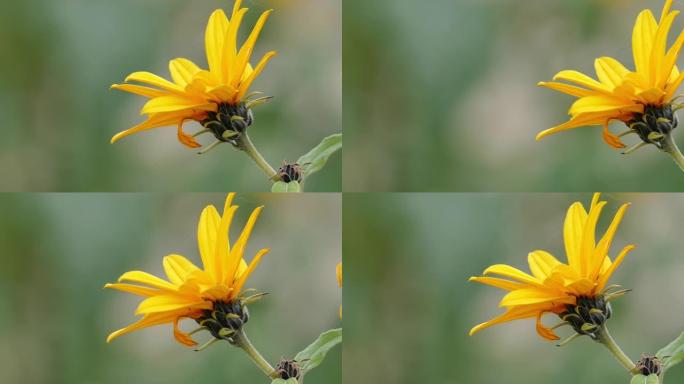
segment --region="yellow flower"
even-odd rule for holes
[[[340,288],[342,288],[343,282],[343,273],[342,264],[341,262],[337,264],[336,268],[336,272],[338,284]],[[340,304],[339,315],[341,319],[342,317],[342,307]]]
[[[528,261],[532,275],[528,274],[511,266],[500,264],[491,266],[485,270],[482,277],[471,277],[470,281],[478,282],[508,291],[501,301],[499,306],[507,308],[503,315],[472,328],[471,335],[490,326],[518,319],[536,318],[536,328],[539,335],[550,340],[557,340],[558,336],[550,329],[542,325],[541,318],[545,313],[555,313],[579,332],[593,337],[595,329],[611,316],[607,301],[611,299],[606,293],[606,285],[612,274],[621,263],[628,252],[634,249],[634,245],[626,246],[612,263],[608,253],[616,230],[629,204],[625,204],[621,206],[603,237],[596,244],[595,235],[597,222],[606,201],[599,201],[600,194],[596,193],[593,198],[588,214],[581,203],[575,202],[568,210],[564,226],[564,236],[567,259],[567,263],[562,263],[546,251],[537,250],[528,255]],[[504,278],[491,277],[488,275],[497,275]],[[587,313],[592,314],[588,320]]]
[[[252,123],[252,116],[249,108],[257,101],[246,95],[252,83],[262,71],[268,62],[277,53],[273,51],[266,53],[254,69],[249,63],[255,44],[271,10],[263,13],[241,48],[237,49],[237,34],[247,8],[241,8],[242,0],[236,0],[230,20],[221,9],[217,10],[210,16],[205,35],[205,46],[209,70],[202,69],[188,59],[178,58],[170,61],[169,68],[173,82],[148,72],[135,72],[128,76],[125,81],[145,84],[156,88],[133,84],[114,84],[112,88],[136,94],[150,99],[142,108],[141,113],[148,116],[146,121],[114,136],[111,141],[114,142],[126,136],[146,130],[176,124],[178,139],[181,143],[192,148],[201,146],[193,137],[184,133],[182,127],[186,120],[197,120],[221,142],[231,142]]]
[[[583,126],[603,126],[603,139],[610,145],[616,148],[625,148],[619,137],[629,133],[636,133],[646,143],[654,144],[662,149],[661,139],[678,125],[671,103],[677,90],[684,78],[675,64],[684,43],[684,31],[670,48],[666,49],[669,32],[679,11],[671,11],[672,0],[667,0],[658,23],[650,10],[645,10],[640,13],[634,26],[632,40],[635,71],[630,71],[618,61],[610,57],[601,57],[594,62],[598,81],[582,73],[572,70],[565,70],[558,73],[552,82],[541,82],[539,85],[577,97],[569,112],[571,119],[565,123],[544,131],[537,135],[537,140],[555,133]],[[608,129],[608,124],[613,120],[618,120],[626,124],[630,130],[618,136],[611,133]],[[571,85],[557,80],[575,83]]]
[[[175,339],[184,345],[195,346],[195,341],[187,334],[180,331],[178,327],[179,321],[184,318],[194,319],[198,322],[210,317],[212,311],[227,311],[232,308],[241,316],[242,302],[241,292],[246,281],[268,249],[262,249],[254,257],[249,265],[242,258],[250,235],[262,208],[258,207],[252,213],[240,236],[231,248],[229,240],[229,230],[232,218],[238,207],[231,204],[235,193],[227,195],[224,207],[223,215],[219,215],[215,207],[211,204],[202,211],[198,226],[198,243],[203,269],[199,268],[183,256],[172,254],[163,258],[163,265],[168,281],[142,271],[132,271],[122,274],[117,283],[106,284],[104,288],[111,288],[141,296],[146,298],[138,305],[135,314],[144,316],[137,322],[110,334],[107,339],[107,343],[124,334],[143,328],[172,322]],[[214,334],[221,330],[212,328],[213,323],[204,325]],[[246,322],[246,317],[240,321]]]

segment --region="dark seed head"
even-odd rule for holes
[[[596,339],[601,328],[612,315],[612,310],[610,304],[601,296],[593,297],[579,296],[575,305],[566,305],[566,311],[559,315],[562,320],[570,324],[577,334],[589,335],[592,339]]]
[[[223,103],[218,105],[217,112],[208,112],[207,117],[200,123],[206,128],[210,130],[218,141],[235,143],[241,134],[246,131],[249,126],[253,123],[253,115],[250,109],[243,103],[232,105]]]
[[[636,364],[636,368],[642,375],[647,376],[652,374],[659,375],[662,373],[662,367],[660,359],[654,356],[644,354]]]
[[[281,359],[277,364],[275,368],[279,378],[286,380],[293,378],[299,380],[301,376],[301,370],[299,364],[295,360],[291,360]]]
[[[659,148],[662,146],[661,142],[664,135],[668,135],[678,126],[678,120],[676,115],[673,110],[671,105],[658,106],[650,105],[645,105],[643,113],[635,113],[630,121],[626,122],[629,128],[634,130],[644,142],[658,146]]]
[[[278,169],[278,176],[280,180],[286,183],[289,183],[293,181],[301,182],[303,177],[302,172],[302,167],[297,163],[290,164],[286,163]]]
[[[240,330],[249,320],[249,313],[247,307],[242,304],[239,300],[234,300],[230,302],[214,302],[214,306],[212,310],[205,310],[200,318],[196,320],[201,326],[206,327],[213,336],[218,339],[223,339],[230,340],[233,334]]]

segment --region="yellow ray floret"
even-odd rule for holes
[[[254,81],[263,70],[268,62],[277,54],[274,50],[265,54],[254,68],[249,63],[257,40],[272,10],[262,13],[251,33],[239,49],[237,43],[238,32],[247,8],[241,8],[242,0],[236,0],[230,20],[221,9],[213,12],[209,19],[205,34],[205,47],[208,65],[208,70],[204,70],[188,59],[178,58],[170,61],[169,66],[172,82],[149,72],[135,72],[125,79],[126,83],[132,82],[142,84],[114,84],[112,88],[132,93],[151,99],[142,107],[141,114],[148,116],[146,121],[125,131],[119,133],[112,138],[112,143],[124,137],[149,129],[172,125],[177,127],[178,140],[185,145],[193,148],[201,146],[192,137],[184,133],[182,127],[185,120],[194,120],[200,122],[206,118],[208,112],[216,112],[221,104],[236,105],[242,101]]]
[[[179,321],[184,318],[198,319],[205,310],[213,309],[213,302],[230,302],[239,296],[246,281],[269,249],[262,249],[254,257],[248,266],[243,256],[249,237],[261,211],[261,207],[254,210],[240,236],[232,247],[229,241],[229,229],[234,214],[238,207],[231,204],[235,194],[231,193],[227,197],[222,216],[213,205],[207,206],[201,214],[198,226],[198,244],[203,268],[201,269],[181,255],[169,255],[163,258],[163,267],[168,281],[140,270],[123,273],[116,283],[106,284],[104,288],[110,288],[144,297],[134,314],[143,316],[139,321],[109,335],[108,342],[119,336],[146,327],[173,322],[174,336],[178,342],[190,346],[197,345],[192,339],[178,328]]]
[[[605,233],[597,242],[595,237],[597,221],[606,202],[598,200],[600,196],[597,192],[593,198],[588,213],[580,202],[576,202],[568,209],[563,230],[567,261],[563,263],[546,251],[537,250],[527,255],[531,275],[511,266],[500,264],[491,266],[484,271],[483,276],[471,277],[470,280],[505,290],[507,293],[500,302],[500,306],[506,308],[506,312],[498,317],[478,325],[470,330],[471,335],[490,326],[517,319],[536,318],[536,329],[541,336],[550,340],[558,340],[554,332],[542,325],[541,318],[544,313],[552,313],[561,314],[567,310],[567,305],[575,305],[578,297],[596,297],[604,291],[608,281],[615,270],[622,262],[627,253],[634,248],[633,244],[625,247],[612,262],[608,253],[617,229],[629,205],[625,204],[621,206]]]
[[[634,26],[632,42],[635,70],[631,71],[615,59],[608,57],[601,57],[595,61],[595,69],[598,80],[576,71],[566,70],[559,72],[551,82],[539,82],[540,86],[546,87],[578,98],[569,110],[570,121],[541,132],[537,136],[537,140],[555,133],[583,126],[603,126],[603,139],[610,145],[617,148],[625,147],[620,138],[608,131],[608,124],[614,119],[628,124],[638,114],[643,113],[645,106],[663,106],[670,103],[684,78],[675,64],[684,43],[684,30],[670,48],[666,49],[669,32],[679,11],[671,11],[672,0],[666,0],[659,22],[650,10],[645,10],[640,13]]]

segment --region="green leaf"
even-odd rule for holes
[[[311,344],[295,356],[295,360],[301,363],[301,368],[305,373],[310,370],[316,367],[322,363],[328,351],[342,342],[342,329],[333,329],[323,333]]]
[[[297,162],[302,167],[303,171],[302,171],[304,178],[322,169],[328,161],[329,157],[342,148],[342,134],[334,134],[323,139],[320,144],[319,144],[309,152],[298,159]]]
[[[289,183],[286,183],[282,181],[278,181],[273,184],[272,188],[272,192],[279,193],[301,193],[301,185],[297,181],[293,181]]]
[[[657,375],[653,374],[646,376],[639,374],[634,376],[633,376],[630,382],[630,384],[659,384],[659,380]]]
[[[273,380],[271,384],[298,384],[298,382],[295,378],[291,378],[287,380],[286,380],[279,378],[274,380]]]
[[[663,370],[666,370],[675,365],[683,361],[684,361],[684,331],[679,337],[663,348],[656,353],[656,357],[661,360],[662,364]]]

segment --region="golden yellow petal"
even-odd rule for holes
[[[163,260],[163,266],[166,274],[170,281],[176,285],[181,285],[192,272],[198,269],[193,263],[181,255],[172,254],[164,257]]]
[[[539,82],[537,85],[561,92],[572,96],[579,97],[591,96],[596,94],[596,91],[586,89],[563,83],[553,82]]]
[[[502,264],[496,264],[498,265],[493,265],[486,269],[483,273],[483,275],[495,274],[516,280],[522,283],[527,284],[543,287],[542,282],[530,275],[521,271],[518,269],[508,265]]]
[[[543,309],[533,308],[528,308],[523,307],[519,308],[510,308],[503,314],[493,319],[486,322],[480,324],[474,327],[470,330],[469,335],[471,336],[480,331],[491,326],[511,321],[516,320],[535,317]]]
[[[237,96],[237,100],[240,100],[244,97],[252,83],[259,75],[263,70],[268,62],[277,54],[275,51],[271,51],[264,55],[264,56],[257,65],[247,79],[246,79],[240,83],[239,92]]]
[[[226,262],[224,265],[225,268],[224,283],[231,286],[236,275],[236,272],[243,257],[245,249],[254,226],[264,206],[260,206],[253,210],[248,220],[239,237],[232,248],[229,253],[225,254]]]
[[[600,272],[601,267],[604,265],[604,259],[607,258],[610,247],[614,236],[620,223],[630,204],[623,204],[619,209],[605,233],[599,242],[594,253],[594,257],[590,266],[590,279],[596,280]]]
[[[147,130],[157,128],[178,124],[182,119],[182,117],[180,117],[176,114],[161,114],[157,115],[153,115],[149,116],[147,120],[127,130],[118,133],[111,138],[111,144],[123,138],[136,133]]]
[[[141,296],[145,296],[147,297],[156,295],[162,292],[158,289],[128,284],[114,283],[104,285],[105,288],[115,289],[124,292],[130,293]]]
[[[123,91],[150,98],[158,97],[168,95],[167,91],[156,89],[138,85],[130,84],[113,84],[110,89],[114,89]]]
[[[596,125],[601,125],[613,118],[613,112],[603,113],[584,114],[572,117],[568,122],[559,125],[548,129],[541,132],[536,136],[536,140],[540,140],[545,137],[550,135],[571,129],[587,126]]]
[[[230,206],[227,212],[224,212],[218,227],[216,237],[216,245],[214,251],[214,264],[216,280],[218,284],[226,284],[231,287],[232,285],[234,274],[234,269],[231,270],[229,257],[231,253],[231,249],[229,247],[229,239],[230,227],[234,214],[238,208],[238,206]]]
[[[555,333],[552,329],[545,327],[541,321],[542,317],[544,313],[539,311],[536,318],[536,330],[539,335],[544,338],[548,340],[555,341],[561,339]]]
[[[242,80],[257,40],[268,18],[273,10],[268,10],[263,12],[258,20],[249,36],[239,51],[234,63],[232,81],[233,79],[232,85],[238,88],[240,80]]]
[[[650,59],[652,44],[657,28],[657,23],[653,15],[650,10],[644,10],[639,14],[633,30],[632,43],[633,52],[636,71],[648,77],[651,71],[650,66]]]
[[[234,65],[237,53],[237,34],[247,9],[243,8],[231,17],[226,35],[226,40],[224,44],[224,49],[222,57],[222,83],[227,84],[234,84],[232,79],[241,75],[233,73]]]
[[[158,295],[147,298],[141,302],[135,312],[136,315],[143,314],[168,312],[170,311],[196,309],[211,309],[214,305],[209,301],[207,301],[199,297],[183,296],[175,294],[167,294],[165,295]]]
[[[182,93],[183,89],[177,85],[159,76],[149,72],[141,71],[130,74],[125,80],[125,82],[133,81],[147,84],[155,86],[166,90],[171,92]]]
[[[220,217],[216,209],[212,204],[204,208],[200,216],[198,227],[198,246],[204,270],[208,272],[214,279],[216,275],[214,269],[215,262],[214,261],[215,253],[216,237],[220,221]]]
[[[566,294],[552,290],[536,288],[526,288],[524,289],[514,290],[505,295],[500,302],[500,306],[510,307],[530,305],[538,305],[542,304],[555,305],[563,303],[575,303],[575,298]]]
[[[201,69],[191,61],[187,59],[183,58],[176,58],[178,59],[171,60],[169,64],[169,68],[173,81],[178,85],[183,88],[188,84],[192,82],[195,75],[201,71]]]
[[[192,347],[196,346],[197,344],[192,338],[189,334],[182,332],[179,328],[179,322],[181,318],[177,316],[173,323],[173,330],[174,338],[180,343],[187,346]]]
[[[592,259],[594,255],[594,250],[596,247],[595,235],[597,223],[603,208],[606,204],[605,200],[597,203],[593,203],[584,226],[581,241],[579,264],[578,266],[571,265],[574,269],[579,271],[582,277],[588,277],[590,272],[589,272],[592,265]]]
[[[539,279],[540,281],[544,281],[551,273],[553,269],[561,263],[553,256],[549,253],[541,250],[537,250],[528,254],[528,262],[531,271],[535,278]]]
[[[597,286],[596,291],[600,292],[604,290],[607,283],[614,272],[619,266],[622,262],[625,256],[631,251],[637,247],[633,245],[628,245],[622,250],[615,260],[606,271],[602,273],[599,277]]]
[[[231,293],[231,297],[235,297],[239,295],[245,283],[251,274],[260,262],[262,257],[269,252],[269,249],[262,249],[256,254],[250,263],[248,268],[242,275],[238,276],[232,292]]]
[[[196,111],[216,111],[218,105],[203,100],[199,100],[176,95],[167,95],[149,100],[143,107],[140,114],[152,114],[174,112],[188,112],[184,115],[191,119],[196,113]]]
[[[174,291],[178,288],[174,285],[158,277],[143,271],[130,271],[125,273],[119,277],[118,282],[122,282],[125,281],[143,284],[156,288],[165,290]]]
[[[565,70],[558,73],[554,76],[553,80],[562,80],[572,82],[584,87],[597,91],[608,94],[610,90],[606,86],[586,75],[577,71],[573,70]]]
[[[477,282],[498,288],[510,291],[526,288],[528,285],[523,284],[503,279],[498,278],[486,277],[470,277],[469,281],[473,282]]]
[[[107,338],[107,343],[111,342],[114,339],[125,334],[144,328],[156,325],[173,322],[177,315],[178,314],[172,313],[157,313],[153,314],[146,315],[135,323],[114,332],[110,334]]]
[[[610,88],[614,88],[621,84],[624,78],[629,71],[618,61],[610,57],[602,57],[595,60],[595,69],[598,77],[601,83]]]
[[[211,15],[208,22],[205,33],[205,47],[209,69],[213,74],[221,74],[221,61],[223,56],[223,52],[225,37],[228,27],[228,20],[223,10],[217,8]]]
[[[569,208],[567,212],[564,224],[564,231],[563,229],[565,247],[568,264],[574,268],[580,264],[581,240],[584,227],[588,215],[582,204],[579,202],[574,202]],[[578,268],[576,272],[580,272]]]

